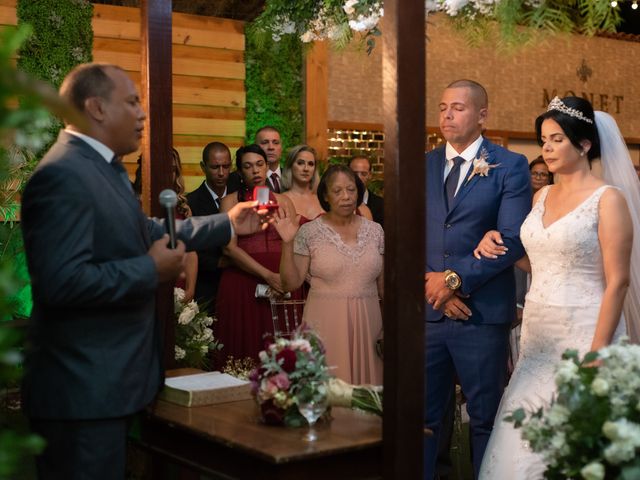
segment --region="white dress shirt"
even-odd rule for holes
[[[460,174],[455,193],[456,195],[459,190],[467,175],[468,171],[472,164],[472,161],[475,159],[483,141],[482,134],[475,141],[466,148],[463,152],[459,153],[447,142],[445,151],[446,161],[443,180],[445,181],[454,164],[453,159],[458,156],[464,158],[465,161],[460,165]]]

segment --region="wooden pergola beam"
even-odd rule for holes
[[[142,205],[146,214],[157,217],[162,217],[163,213],[158,200],[159,194],[163,189],[172,187],[173,179],[173,169],[171,153],[173,128],[172,118],[172,0],[141,0],[141,101],[147,116],[143,141],[141,170],[142,178]],[[174,350],[175,338],[175,328],[172,286],[167,284],[158,287],[157,300],[157,314],[164,331],[164,361],[165,369],[175,368]]]
[[[383,443],[384,479],[419,479],[423,478],[424,338],[424,281],[426,244],[425,225],[426,211],[424,146],[425,130],[425,3],[412,0],[386,0],[384,5],[383,66],[383,90],[385,145],[385,278],[384,333],[385,337]]]
[[[306,143],[314,148],[317,152],[319,161],[326,161],[328,154],[328,140],[327,136],[328,122],[328,54],[326,41],[315,42],[305,58],[305,131]]]

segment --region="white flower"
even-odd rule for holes
[[[186,351],[177,345],[175,345],[175,360],[180,360],[186,357]]]
[[[572,360],[568,359],[569,360],[562,360],[559,365],[556,372],[555,379],[556,384],[560,386],[573,380],[577,378],[578,367]]]
[[[300,36],[300,40],[304,43],[309,43],[315,40],[316,36],[314,34],[311,30],[309,30],[305,32]]]
[[[602,430],[606,437],[614,441],[619,441],[627,443],[633,446],[640,446],[640,425],[630,421],[625,418],[622,418],[614,422],[608,421],[604,423]]]
[[[557,431],[553,436],[551,440],[551,444],[558,452],[562,452],[563,451],[565,446],[566,446],[566,437],[564,432],[562,431]]]
[[[609,463],[616,465],[629,460],[633,459],[635,455],[635,448],[631,445],[627,443],[623,442],[613,442],[605,448],[604,452],[604,456]]]
[[[570,411],[562,405],[555,403],[550,409],[547,416],[550,426],[559,426],[565,423],[568,419],[570,415]]]
[[[195,316],[196,312],[191,308],[190,309],[187,305],[180,314],[178,319],[178,323],[182,325],[186,325],[190,323],[193,319]]]
[[[213,333],[212,329],[208,328],[205,328],[202,335],[202,341],[206,342],[210,342],[213,338]]]
[[[459,10],[463,8],[467,5],[469,0],[444,0],[444,8],[447,14],[451,16],[456,16]]]
[[[606,396],[609,391],[609,386],[608,382],[604,379],[599,377],[594,379],[591,385],[591,389],[594,394],[598,396]]]
[[[182,289],[178,287],[174,288],[174,302],[179,303],[183,303],[185,295],[185,291]]]
[[[204,344],[203,346],[202,344],[200,348],[201,354],[206,355],[208,353],[209,349],[208,344]]]
[[[293,339],[290,344],[290,348],[294,350],[299,350],[310,353],[312,350],[312,348],[308,340],[299,338],[295,339]]]
[[[600,480],[604,479],[605,471],[604,466],[599,462],[591,462],[581,469],[580,473],[585,480]]]
[[[344,5],[343,9],[347,15],[351,15],[355,12],[355,8],[352,7],[357,4],[359,0],[347,0]]]

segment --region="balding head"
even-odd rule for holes
[[[79,65],[70,71],[62,83],[59,90],[59,95],[81,112],[85,112],[85,104],[86,100],[92,97],[99,97],[105,99],[109,99],[111,94],[115,87],[115,83],[109,74],[110,70],[119,70],[125,72],[119,67],[114,65],[97,63],[88,63]]]
[[[453,82],[446,87],[449,88],[468,88],[470,92],[471,97],[478,108],[488,108],[488,95],[485,88],[480,84],[472,80],[465,79],[461,79]]]

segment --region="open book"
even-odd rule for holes
[[[249,399],[251,398],[251,385],[249,381],[239,379],[230,375],[216,371],[198,374],[166,378],[164,387],[159,395],[159,399],[185,406],[196,406],[216,404]]]

